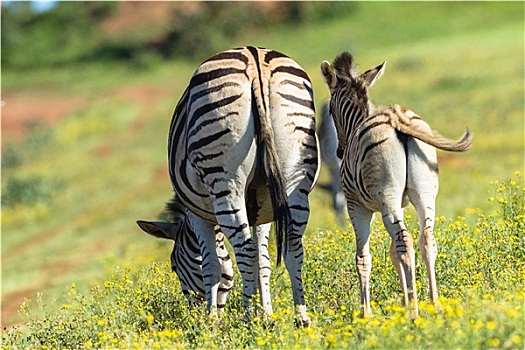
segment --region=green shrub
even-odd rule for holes
[[[42,156],[42,152],[47,146],[51,146],[55,140],[54,137],[54,131],[49,126],[37,121],[35,122],[30,122],[24,126],[25,137],[21,142],[9,144],[2,151],[2,171],[8,171],[19,166]]]
[[[2,67],[7,68],[24,68],[44,66],[55,66],[77,60],[89,53],[97,44],[96,28],[93,14],[85,9],[82,3],[70,2],[60,2],[52,10],[41,13],[36,13],[30,10],[29,2],[15,3],[2,6]]]
[[[33,176],[29,177],[11,177],[6,180],[6,184],[2,190],[2,206],[13,207],[19,205],[33,205],[39,203],[45,203],[49,201],[55,193],[57,186],[55,183],[38,176]]]

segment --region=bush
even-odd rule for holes
[[[41,156],[44,148],[53,144],[55,135],[51,128],[40,122],[31,122],[24,125],[26,137],[20,142],[9,144],[2,151],[2,171],[8,171],[24,164]]]
[[[2,206],[13,207],[19,205],[34,205],[38,203],[44,203],[49,201],[55,192],[57,185],[39,176],[32,176],[23,178],[13,177],[7,179],[5,186],[2,190]]]
[[[88,12],[81,2],[60,2],[50,11],[39,13],[32,12],[28,1],[20,3],[15,2],[7,5],[2,5],[2,64],[3,68],[24,68],[44,66],[55,66],[77,60],[90,52],[97,44],[97,29],[94,19],[97,15]]]

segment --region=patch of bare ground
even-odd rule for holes
[[[28,125],[36,122],[51,125],[55,123],[64,116],[76,111],[87,103],[88,99],[82,96],[68,97],[66,98],[51,94],[43,94],[36,91],[24,92],[7,92],[2,94],[2,121],[1,125],[2,135],[2,143],[5,144],[15,142],[21,140],[25,135]]]
[[[51,126],[58,122],[60,119],[86,106],[89,102],[89,98],[85,96],[66,97],[54,94],[41,94],[36,91],[25,91],[23,92],[9,92],[3,93],[2,100],[3,100],[1,128],[2,134],[2,144],[4,145],[20,141],[27,133],[27,126],[33,123],[40,123]],[[134,85],[122,88],[117,88],[106,95],[107,98],[113,98],[125,100],[141,105],[143,109],[142,117],[148,117],[147,108],[164,98],[168,97],[172,91],[149,85]],[[136,121],[140,127],[145,121],[139,117]]]

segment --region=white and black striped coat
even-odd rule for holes
[[[249,227],[276,221],[276,236],[278,240],[278,260],[284,247],[284,259],[291,278],[295,303],[302,323],[308,325],[301,275],[303,257],[302,236],[309,217],[308,195],[317,177],[319,166],[312,87],[308,76],[298,64],[288,57],[276,51],[251,47],[223,51],[209,58],[197,69],[175,110],[169,132],[168,151],[170,177],[177,196],[190,212],[203,257],[203,274],[207,301],[212,311],[216,307],[220,267],[216,257],[214,227],[217,223],[233,247],[243,280],[244,304],[248,307],[249,301],[255,293],[258,280],[258,249],[256,239],[250,231]]]

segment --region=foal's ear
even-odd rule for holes
[[[369,87],[373,86],[375,82],[381,78],[386,68],[386,61],[382,63],[382,64],[368,70],[363,73],[360,77],[365,84]]]
[[[326,83],[331,90],[335,88],[337,85],[337,77],[336,73],[334,69],[328,61],[323,61],[321,65],[321,71],[324,77],[324,79]]]

